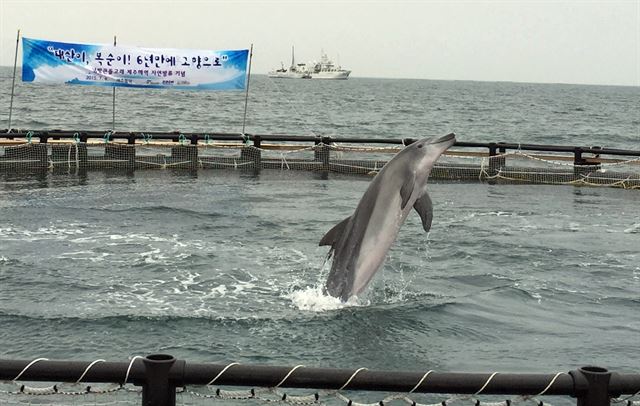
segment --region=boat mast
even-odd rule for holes
[[[294,50],[294,46],[292,46],[292,59],[290,69],[290,71],[294,71],[295,69],[295,65]]]

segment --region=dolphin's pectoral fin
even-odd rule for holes
[[[433,217],[433,213],[432,202],[429,195],[425,192],[419,199],[417,199],[413,207],[421,217],[423,227],[426,232],[430,230],[432,222]]]
[[[400,189],[401,201],[401,209],[405,208],[413,192],[415,185],[415,174],[410,176],[406,177],[404,182]]]
[[[333,246],[338,239],[339,239],[343,232],[347,224],[351,217],[349,216],[336,225],[325,234],[319,242],[319,246],[330,245],[328,246]]]

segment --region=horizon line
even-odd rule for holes
[[[494,80],[472,79],[452,79],[430,78],[406,77],[367,76],[349,76],[349,78],[362,79],[402,80],[414,80],[437,81],[468,82],[491,83],[505,83],[524,84],[547,85],[568,85],[591,86],[623,87],[632,87],[630,88],[640,87],[640,78],[636,84],[615,84],[593,83],[567,82],[551,82],[519,80]],[[269,73],[261,73],[253,72],[252,75],[267,76]],[[0,65],[0,68],[8,68],[12,70],[13,66],[7,65]],[[23,66],[17,64],[16,71]]]

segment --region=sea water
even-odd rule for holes
[[[317,244],[327,230],[353,212],[371,178],[290,171],[263,171],[258,174],[232,170],[143,170],[128,174],[100,170],[83,174],[0,174],[0,357],[15,359],[47,358],[126,361],[130,356],[161,352],[194,362],[230,362],[425,371],[493,372],[558,372],[592,364],[623,372],[638,372],[640,321],[640,191],[604,188],[447,182],[429,185],[434,207],[433,228],[426,235],[417,215],[410,215],[384,265],[363,296],[344,304],[321,293],[328,272],[327,249]],[[258,75],[252,78],[245,126],[248,133],[394,138],[418,137],[456,132],[459,141],[495,141],[640,149],[640,90],[630,87],[351,78],[347,81],[277,81]],[[116,89],[116,131],[165,131],[240,132],[243,124],[244,93],[181,92]],[[18,83],[11,127],[28,129],[109,130],[112,124],[112,89],[75,86],[40,86]],[[1,69],[0,128],[6,128],[12,70]]]

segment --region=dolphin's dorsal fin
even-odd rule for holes
[[[417,199],[413,207],[421,217],[423,227],[426,232],[429,232],[432,222],[433,217],[433,213],[432,202],[428,193],[426,192],[418,199]]]
[[[337,224],[326,233],[319,242],[319,246],[330,245],[328,246],[333,246],[338,239],[339,239],[343,232],[348,222],[351,218],[351,215]]]
[[[400,189],[401,201],[401,211],[405,208],[413,192],[415,184],[415,175],[411,174],[405,178],[404,182]]]

